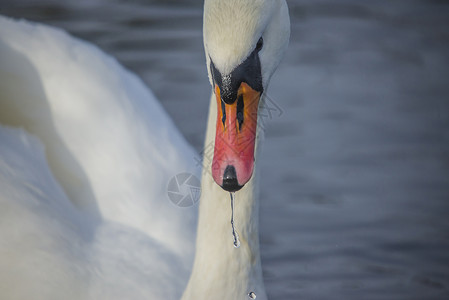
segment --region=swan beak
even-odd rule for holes
[[[220,89],[218,85],[215,85],[215,92],[217,104],[217,116],[214,155],[212,163],[212,174],[215,182],[227,191],[233,192],[242,188],[251,178],[253,171],[258,109],[261,92],[253,89],[246,83],[242,82],[239,87],[237,93],[237,99],[230,104],[225,103],[220,96]]]

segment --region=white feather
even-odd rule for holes
[[[42,25],[0,17],[0,124],[0,251],[0,295],[2,299],[179,299],[183,293],[183,299],[246,299],[249,292],[255,292],[258,299],[266,299],[259,253],[258,226],[257,175],[253,177],[237,195],[235,216],[242,246],[234,250],[230,234],[230,213],[229,194],[216,185],[209,173],[210,163],[206,161],[202,177],[202,192],[195,250],[196,208],[180,209],[167,200],[166,185],[172,177],[181,172],[199,173],[192,148],[187,144],[151,92],[140,80],[94,46],[69,36],[65,32]],[[288,41],[288,14],[284,0],[257,0],[233,1],[207,0],[205,4],[205,39],[206,57],[212,57],[222,72],[235,68],[251,51],[262,33],[265,40],[261,60],[265,86],[277,66]],[[206,146],[213,144],[217,102],[211,97]],[[264,135],[258,131],[258,141]]]
[[[196,208],[180,209],[167,199],[166,188],[171,177],[181,172],[195,173],[194,151],[184,140],[152,94],[136,76],[123,69],[118,63],[93,46],[73,38],[61,31],[46,26],[16,21],[0,17],[0,91],[0,119],[3,124],[22,127],[39,138],[45,145],[45,153],[40,142],[26,132],[0,127],[1,191],[0,230],[1,234],[0,251],[7,254],[0,256],[0,292],[8,299],[71,299],[61,296],[65,291],[75,299],[102,295],[109,299],[123,299],[124,294],[161,299],[164,295],[169,299],[178,299],[188,278],[193,257],[196,217]]]

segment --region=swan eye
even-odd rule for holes
[[[256,50],[259,51],[263,48],[263,39],[261,36],[256,45]]]

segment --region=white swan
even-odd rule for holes
[[[206,160],[202,176],[202,188],[194,264],[192,270],[196,216],[195,209],[179,209],[167,200],[165,193],[167,183],[171,177],[181,172],[195,172],[195,153],[186,143],[150,92],[139,79],[119,66],[115,60],[103,54],[96,48],[49,27],[0,17],[0,127],[0,295],[2,299],[180,299],[204,299],[212,297],[220,299],[246,299],[249,292],[254,291],[259,299],[266,299],[260,264],[258,234],[258,204],[256,200],[256,178],[252,175],[253,150],[261,136],[253,113],[258,113],[250,104],[264,91],[288,43],[289,21],[285,0],[205,0],[204,41],[210,79],[213,86],[205,145],[215,145],[214,162]],[[217,184],[228,190],[242,189],[237,194],[235,215],[242,246],[234,250],[230,236],[229,211],[229,194]],[[239,149],[240,135],[251,145]],[[230,150],[240,149],[244,155],[234,157]],[[217,110],[217,101],[225,110]],[[228,150],[219,140],[231,146]],[[236,133],[229,134],[232,125]]]

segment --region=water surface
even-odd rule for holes
[[[407,1],[305,0],[289,2],[292,24],[291,44],[284,60],[273,78],[268,94],[272,102],[273,114],[266,117],[266,138],[260,163],[261,167],[261,249],[266,290],[271,299],[449,299],[449,3],[445,1]],[[0,13],[25,18],[64,28],[74,35],[92,42],[115,57],[128,68],[140,75],[155,93],[190,143],[200,152],[202,148],[210,92],[202,46],[202,1],[109,1],[103,0],[51,1],[3,0]]]

